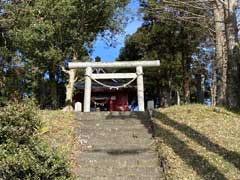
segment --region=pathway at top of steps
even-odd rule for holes
[[[76,122],[77,123],[76,134],[81,147],[75,154],[76,160],[79,166],[75,168],[75,174],[79,175],[78,179],[85,180],[157,180],[162,179],[162,175],[155,147],[154,140],[151,134],[151,124],[147,114],[142,112],[101,112],[81,113],[77,112],[75,116]]]

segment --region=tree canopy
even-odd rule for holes
[[[36,0],[34,1],[1,1],[2,13],[0,16],[2,23],[0,27],[1,33],[2,44],[0,44],[1,50],[1,60],[3,69],[2,73],[6,74],[10,73],[10,69],[25,69],[30,79],[26,75],[20,79],[29,82],[32,89],[31,93],[35,93],[36,97],[41,97],[43,92],[42,84],[46,84],[50,87],[45,93],[50,95],[48,99],[51,107],[56,108],[60,106],[58,98],[58,94],[63,94],[57,92],[63,84],[67,83],[67,78],[60,67],[63,66],[65,60],[81,60],[84,56],[88,55],[88,51],[92,48],[92,44],[98,35],[102,34],[103,37],[108,35],[108,38],[122,31],[124,26],[125,18],[124,20],[123,12],[128,0],[114,1],[115,0],[99,1],[92,1],[84,0],[80,1],[74,0],[62,0],[58,1],[52,0]],[[6,87],[6,82],[1,78],[2,87],[4,83],[7,90],[11,87]],[[10,64],[10,61],[18,66],[13,68]],[[19,86],[12,85],[19,92]],[[18,63],[15,59],[19,59]]]
[[[207,78],[208,74],[207,67],[211,58],[206,59],[202,58],[207,56],[203,48],[208,48],[209,44],[208,42],[210,38],[201,26],[186,22],[179,22],[166,20],[165,17],[156,19],[155,15],[147,13],[144,16],[144,22],[142,27],[140,27],[136,33],[126,39],[125,46],[121,51],[119,58],[117,60],[123,61],[134,60],[159,59],[161,60],[161,64],[160,69],[154,69],[146,71],[146,87],[147,93],[151,96],[148,98],[161,99],[161,105],[166,105],[166,106],[177,103],[178,96],[181,96],[182,101],[187,103],[191,102],[203,102],[203,87],[204,85],[199,87],[198,82],[194,82],[197,78],[199,76]]]

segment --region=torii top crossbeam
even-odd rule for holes
[[[68,63],[68,68],[71,69],[82,68],[86,68],[85,78],[85,82],[84,103],[84,112],[90,112],[91,94],[91,80],[98,79],[108,79],[121,78],[125,79],[130,78],[136,78],[137,80],[138,96],[138,101],[139,111],[143,111],[145,110],[144,99],[144,92],[143,71],[143,67],[155,67],[160,66],[160,62],[161,61],[158,60],[154,61],[136,61],[114,62],[72,62]],[[92,74],[92,68],[132,68],[135,67],[136,69],[136,73],[108,73],[103,75],[99,74]]]
[[[72,69],[81,68],[85,68],[89,67],[94,68],[128,68],[141,66],[144,67],[151,67],[160,66],[160,61],[158,60],[154,60],[156,61],[133,61],[115,62],[71,62],[68,64],[68,68]]]

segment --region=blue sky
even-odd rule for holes
[[[138,0],[131,0],[131,1],[128,6],[131,10],[131,14],[134,16],[135,14],[135,18],[132,20],[134,21],[129,22],[126,28],[125,29],[125,33],[116,37],[117,41],[117,43],[116,47],[108,47],[104,41],[99,38],[98,37],[95,43],[94,42],[93,51],[91,57],[94,58],[97,56],[101,57],[102,61],[106,61],[105,62],[109,61],[113,61],[118,57],[121,47],[125,46],[124,45],[124,40],[126,36],[126,35],[130,35],[134,33],[140,27],[142,23],[142,21],[140,17],[136,15],[138,10],[139,6]]]

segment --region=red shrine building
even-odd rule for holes
[[[94,111],[98,110],[103,111],[130,111],[129,106],[130,104],[132,108],[133,107],[137,105],[137,87],[136,89],[135,83],[133,83],[124,87],[119,88],[115,88],[115,87],[119,87],[125,84],[127,80],[118,80],[110,79],[108,80],[101,80],[100,83],[93,81],[92,80],[91,99],[91,111]],[[73,102],[79,102],[84,103],[84,92],[85,86],[84,81],[80,81],[75,83],[75,90],[73,100]],[[95,73],[105,73],[104,69],[99,68],[92,71]],[[105,85],[107,86],[103,86],[103,84]]]

